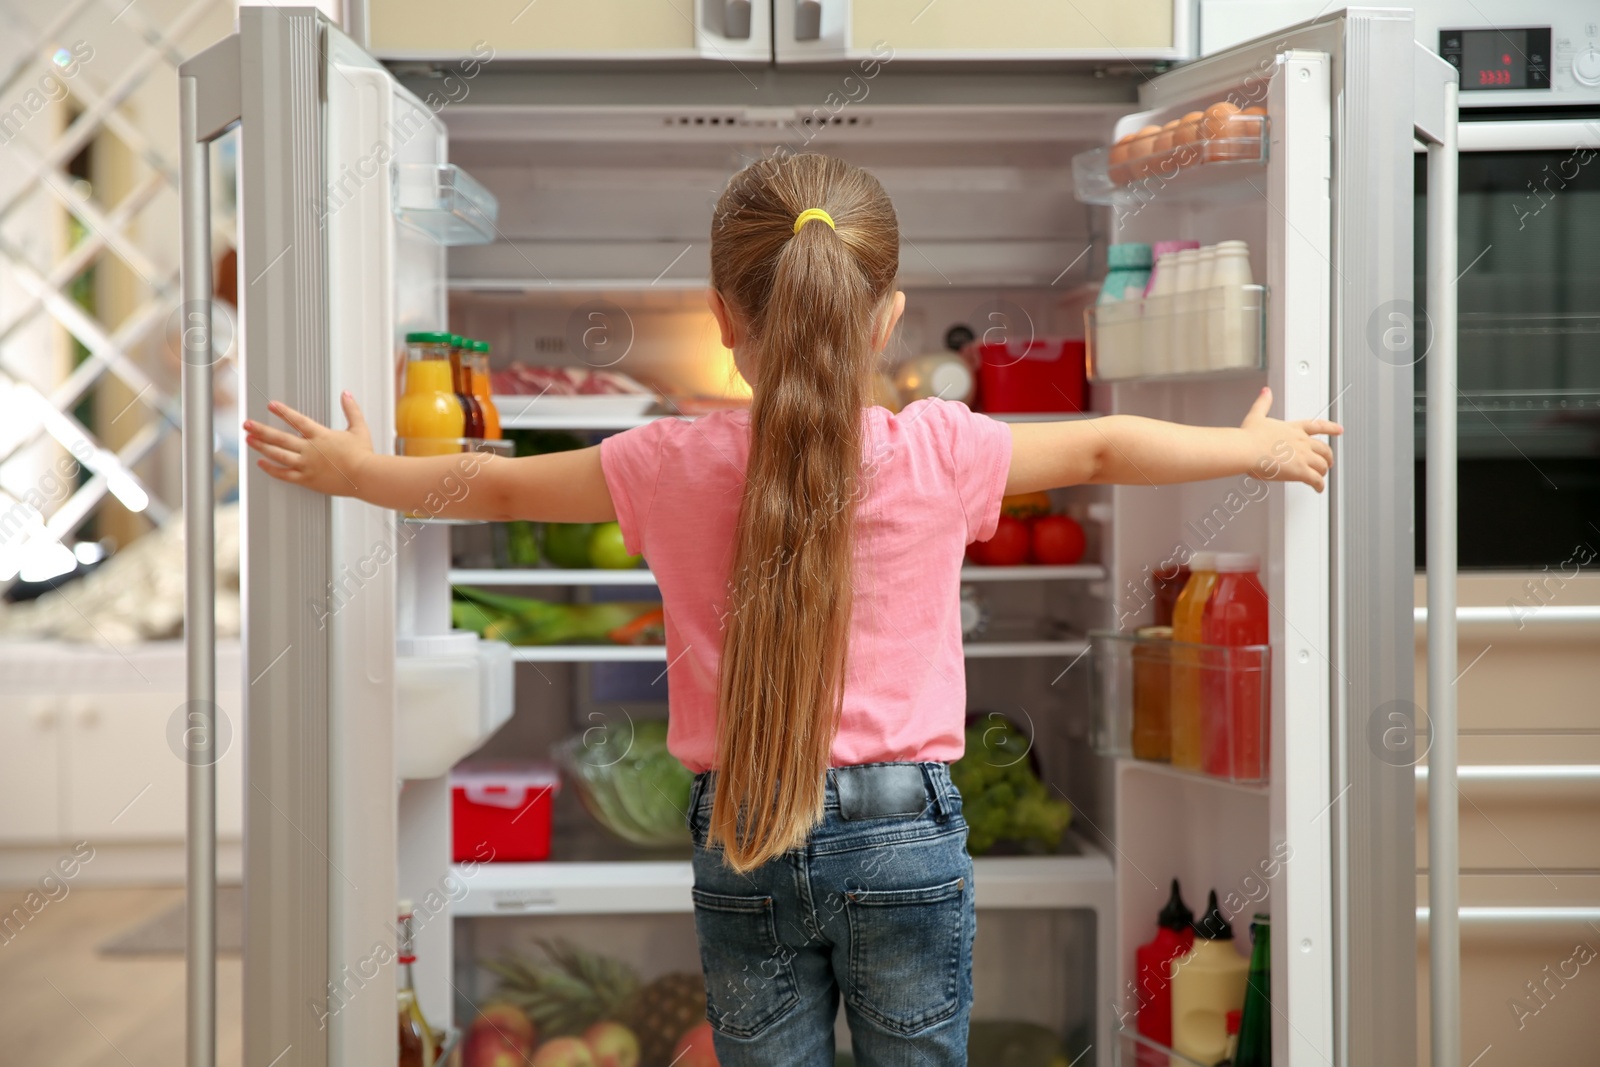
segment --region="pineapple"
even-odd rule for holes
[[[624,1022],[640,1040],[642,1067],[668,1067],[674,1047],[683,1034],[706,1018],[706,999],[703,979],[699,974],[671,973],[642,985],[637,974],[623,962],[586,952],[566,941],[540,941],[546,960],[510,958],[486,965],[501,978],[500,995],[521,1007],[535,1024],[541,1038],[581,1033],[596,1021],[613,1020]]]

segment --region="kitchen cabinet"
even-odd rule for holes
[[[770,6],[763,0],[688,0],[682,3],[638,3],[631,0],[486,0],[480,3],[447,6],[425,0],[368,0],[365,8],[368,49],[378,59],[458,61],[474,65],[462,72],[467,79],[477,75],[477,64],[500,60],[600,61],[695,60],[767,63],[770,59]]]
[[[60,797],[60,765],[61,699],[54,695],[25,695],[8,699],[0,710],[0,753],[4,753],[5,771],[0,774],[0,845],[51,842],[61,836]]]
[[[1189,6],[1158,0],[1081,0],[1077,3],[1060,3],[1055,0],[852,0],[773,0],[776,59],[780,64],[849,60],[911,60],[924,61],[1109,60],[1123,62],[1182,58],[1187,54]]]

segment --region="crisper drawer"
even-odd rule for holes
[[[681,912],[658,914],[635,912],[456,919],[455,1019],[478,1019],[491,1002],[510,1001],[529,1013],[535,1035],[531,1058],[538,1063],[538,1048],[565,1035],[588,1035],[591,1047],[608,1039],[627,1045],[616,1029],[625,1027],[639,1043],[641,1056],[605,1062],[636,1062],[642,1067],[713,1063],[684,1049],[706,1038],[704,984],[693,915]],[[1085,909],[979,909],[973,968],[975,1000],[968,1058],[975,1065],[1109,1064],[1095,1049],[1095,915]],[[737,980],[725,995],[743,998],[751,1010],[764,1010],[762,991],[788,979],[779,972],[789,953],[784,950]],[[835,1023],[836,1065],[853,1065],[848,1015],[842,1003]],[[516,1033],[520,1023],[501,1009],[488,1012],[501,1032]],[[819,962],[800,958],[792,963],[798,974]]]
[[[1080,0],[1075,4],[1050,0],[835,0],[773,0],[778,62],[808,62],[831,59],[912,60],[1146,59],[1178,58],[1187,46],[1188,6],[1164,2],[1123,4],[1113,0]]]
[[[426,0],[368,0],[368,49],[383,59],[427,59],[464,61],[471,66],[462,75],[473,78],[482,64],[498,59],[622,60],[691,59],[768,61],[770,57],[770,7],[765,0],[697,0],[674,3],[639,3],[634,0],[488,0],[451,6]]]

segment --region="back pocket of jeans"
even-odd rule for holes
[[[856,890],[844,894],[850,931],[850,987],[847,994],[853,1007],[890,1031],[908,1035],[951,1018],[959,1008],[964,925],[964,877],[929,888],[894,890]]]
[[[708,1018],[714,1027],[728,1036],[747,1039],[760,1035],[799,1002],[792,964],[792,951],[778,942],[772,899],[767,896],[734,896],[712,893],[696,888],[692,890],[700,949],[708,996]]]

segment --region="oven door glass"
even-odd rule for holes
[[[1536,570],[1594,558],[1600,547],[1600,151],[1462,151],[1460,159],[1458,322],[1458,550],[1461,569]],[[1425,358],[1416,364],[1416,559],[1420,570],[1425,558]],[[1426,309],[1426,163],[1419,154],[1415,174],[1416,290],[1418,302]]]

